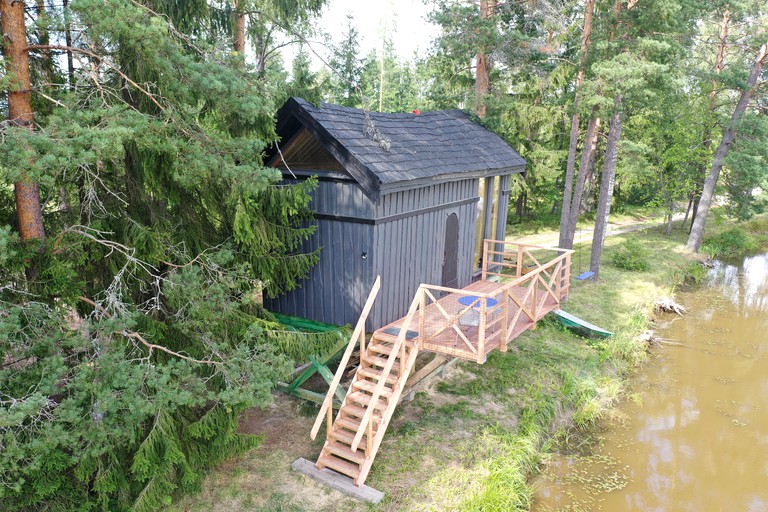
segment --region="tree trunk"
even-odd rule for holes
[[[718,44],[714,69],[715,77],[721,74],[724,66],[724,61],[725,51],[727,44],[731,14],[729,6],[726,5],[722,21],[718,35]],[[691,230],[696,220],[699,204],[707,174],[707,170],[705,164],[698,165],[698,174],[694,183],[693,201],[691,219]],[[712,88],[709,94],[709,111],[714,117],[717,109],[717,90],[719,83],[718,79],[714,78],[711,83]],[[711,128],[708,122],[706,122],[702,136],[702,146],[707,150],[711,145]]]
[[[710,171],[705,181],[696,218],[692,225],[687,247],[691,251],[698,252],[703,238],[704,229],[717,182],[725,159],[735,138],[737,126],[747,107],[749,101],[756,88],[757,81],[768,56],[768,44],[764,44],[759,50],[745,87],[733,112],[731,120],[716,151]]]
[[[483,43],[479,49],[477,55],[475,86],[475,111],[478,117],[484,118],[487,112],[487,108],[485,102],[485,97],[489,90],[491,63],[490,56],[486,52],[487,49]],[[496,0],[480,0],[480,16],[482,20],[487,20],[491,18],[494,12],[496,4]]]
[[[245,53],[246,31],[246,15],[242,4],[244,0],[235,0],[234,5],[235,27],[233,42],[233,50],[243,57]]]
[[[681,229],[684,230],[690,214],[693,202],[693,196],[692,194],[689,198],[689,203],[688,203],[684,218],[681,225]]]
[[[65,40],[67,48],[71,48],[73,43],[72,38],[70,12],[68,6],[68,0],[63,0],[64,17]],[[70,90],[74,90],[74,69],[73,54],[71,50],[67,50],[67,71],[68,85]]]
[[[31,89],[28,53],[25,49],[27,45],[27,36],[24,16],[25,8],[23,0],[0,0],[0,17],[2,21],[2,31],[4,38],[4,52],[7,74],[9,78],[8,104],[9,122],[10,126],[23,127],[33,131],[33,112],[31,102]],[[15,184],[16,208],[20,235],[23,240],[35,240],[44,241],[45,236],[39,190],[39,185],[23,178]]]
[[[572,206],[573,185],[575,170],[576,153],[578,144],[580,119],[579,112],[581,101],[581,85],[584,79],[586,61],[589,47],[594,7],[594,0],[587,0],[585,6],[585,15],[583,33],[581,43],[578,74],[575,85],[574,112],[571,123],[563,199],[561,213],[559,247],[564,247],[567,240],[568,225]],[[571,247],[573,238],[571,235]]]
[[[611,119],[601,183],[597,215],[593,237],[590,264],[590,271],[594,272],[594,280],[599,279],[600,262],[605,239],[610,211],[617,166],[618,148],[622,131],[622,96],[617,96],[614,102],[615,112]]]
[[[45,0],[36,0],[36,8],[38,20],[38,26],[37,28],[38,38],[39,45],[46,46],[50,44],[50,39],[46,16]],[[51,54],[51,50],[44,48],[41,52],[41,66],[45,76],[46,81],[45,88],[51,88],[54,82],[54,66]]]
[[[572,249],[579,213],[579,210],[589,168],[594,158],[600,121],[595,115],[593,110],[593,114],[589,121],[582,151],[576,183],[572,198],[567,227],[564,233],[561,228],[561,233],[560,248]]]
[[[691,202],[692,202],[691,213],[691,225],[688,231],[689,235],[695,221],[698,209],[698,208],[703,186],[705,180],[703,176],[702,179],[696,181],[694,193],[693,191]],[[699,185],[698,181],[701,181],[701,185]]]

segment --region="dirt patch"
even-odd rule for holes
[[[291,469],[290,464],[301,456],[313,461],[321,450],[322,440],[311,441],[309,437],[314,418],[302,413],[302,402],[278,392],[273,405],[264,409],[253,409],[245,412],[240,419],[240,432],[265,436],[261,446],[241,456],[229,460],[214,470],[206,480],[201,492],[197,495],[186,498],[171,508],[169,512],[261,512],[274,511],[297,512],[348,512],[368,509],[366,505],[343,494],[321,485]]]

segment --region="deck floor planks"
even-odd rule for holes
[[[417,337],[408,342],[413,343],[420,343],[421,348],[429,351],[470,360],[478,360],[478,355],[468,347],[464,341],[450,325],[437,335],[428,340],[422,340]],[[484,348],[484,356],[496,349],[500,349],[502,334],[503,321],[497,321],[486,333]],[[428,332],[434,332],[438,327],[446,324],[447,320],[435,303],[427,305],[425,317],[425,324]],[[479,280],[463,288],[462,291],[483,294],[491,294],[505,286],[501,283]],[[447,314],[453,315],[466,308],[457,301],[464,295],[456,293],[450,293],[437,300]],[[523,312],[515,325],[509,337],[509,343],[523,332],[533,327],[536,323]],[[461,328],[464,334],[475,347],[477,347],[480,328],[475,326]],[[557,302],[550,296],[546,296],[540,317],[558,307]],[[512,322],[520,309],[514,302],[510,301],[508,316],[508,324]],[[403,317],[379,329],[402,328],[404,321]],[[516,287],[511,291],[521,302],[527,290],[523,287]],[[498,297],[499,304],[496,308],[496,316],[503,310],[501,297]],[[411,330],[418,331],[418,324],[410,326]],[[538,290],[539,294],[546,294],[545,290]],[[413,322],[419,322],[417,317]]]

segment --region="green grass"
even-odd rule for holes
[[[510,219],[512,223],[507,226],[507,236],[522,236],[545,233],[559,233],[560,215],[544,215],[531,219],[526,218],[523,223],[516,222],[510,212]],[[610,224],[622,224],[634,222],[642,223],[654,219],[661,220],[664,214],[663,209],[657,207],[643,206],[626,206],[619,211],[612,211],[610,217]],[[580,217],[576,229],[591,229],[594,225],[594,213],[588,213]]]
[[[531,479],[543,458],[565,442],[578,447],[584,438],[578,432],[588,429],[610,414],[613,404],[623,396],[625,379],[646,360],[648,347],[636,336],[650,324],[652,299],[674,293],[673,286],[699,270],[683,247],[688,235],[677,229],[667,238],[659,227],[622,236],[607,237],[599,281],[574,281],[564,310],[615,333],[611,338],[600,340],[584,339],[563,328],[558,322],[545,318],[535,331],[528,331],[512,342],[507,353],[493,352],[483,366],[468,361],[453,367],[445,380],[436,380],[428,390],[418,393],[413,402],[401,404],[391,424],[366,483],[385,492],[387,498],[377,506],[361,505],[330,491],[325,501],[313,502],[310,498],[323,492],[299,479],[287,469],[292,459],[319,450],[319,443],[285,454],[257,452],[245,460],[252,481],[240,482],[244,490],[232,500],[242,504],[215,510],[367,510],[379,512],[402,511],[528,511],[532,497]],[[626,237],[632,237],[650,251],[650,268],[642,272],[628,272],[611,264],[612,255],[621,248]],[[589,261],[589,245],[577,245],[573,273],[577,274],[576,261]],[[207,491],[211,504],[221,500],[226,479]],[[312,421],[300,414],[297,405],[296,421],[306,423],[307,436]],[[275,484],[255,484],[266,479],[274,480]],[[299,442],[287,442],[285,450]]]
[[[515,339],[507,353],[493,352],[485,364],[463,363],[451,377],[436,384],[431,394],[420,394],[414,402],[404,406],[403,426],[386,437],[367,484],[385,490],[389,499],[376,510],[524,511],[529,509],[532,492],[528,482],[543,456],[561,440],[573,436],[574,429],[590,427],[603,418],[623,392],[624,378],[645,361],[648,347],[636,338],[648,326],[653,298],[673,293],[673,284],[683,281],[690,260],[683,248],[686,235],[677,231],[668,239],[656,228],[629,235],[651,253],[650,268],[643,272],[628,272],[610,264],[612,253],[622,250],[625,237],[608,237],[599,282],[573,282],[570,298],[562,305],[564,310],[616,333],[606,340],[590,340],[576,336],[553,320],[543,319],[535,331],[530,331]],[[577,246],[575,250],[586,253],[590,248]]]

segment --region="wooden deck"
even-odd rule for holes
[[[483,363],[491,350],[507,351],[509,342],[526,330],[533,328],[542,317],[559,306],[560,302],[568,295],[571,251],[497,241],[485,240],[482,279],[462,289],[456,289],[424,284],[417,291],[418,309],[415,316],[408,322],[406,339],[420,349]],[[378,330],[377,336],[395,338],[407,321],[404,317]]]
[[[571,251],[522,245],[490,240],[485,240],[482,279],[461,290],[423,284],[419,288],[405,317],[376,331],[367,344],[363,328],[380,286],[380,277],[376,279],[311,431],[312,440],[318,434],[322,424],[326,423],[326,441],[316,463],[317,470],[328,468],[347,476],[359,487],[365,482],[401,395],[409,382],[428,370],[415,371],[416,360],[421,350],[472,360],[482,364],[491,350],[506,350],[510,341],[527,329],[533,328],[538,320],[557,306],[568,293]],[[351,354],[358,345],[361,360],[335,419],[333,413],[333,400]]]

